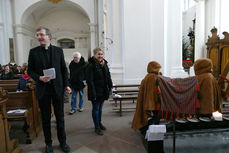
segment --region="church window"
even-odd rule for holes
[[[71,39],[63,38],[65,39],[62,39],[58,40],[58,44],[61,48],[66,49],[76,48],[75,47],[75,41]]]

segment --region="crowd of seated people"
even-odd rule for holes
[[[20,65],[12,64],[9,63],[9,64],[1,66],[0,64],[0,80],[7,80],[18,79],[18,77],[14,77],[17,75],[19,75],[19,80],[17,85],[16,87],[16,91],[19,92],[25,91],[28,90],[27,85],[26,87],[27,83],[31,82],[31,78],[30,77],[27,73],[27,65],[25,62],[21,67]]]
[[[11,63],[4,65],[0,65],[0,80],[10,80],[15,78],[15,75],[18,75],[23,74],[23,70],[27,67],[27,63],[25,63],[21,66],[16,64],[12,64]]]

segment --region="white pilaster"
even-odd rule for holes
[[[15,54],[15,62],[19,64],[20,66],[23,62],[24,64],[24,52],[23,43],[24,45],[23,40],[23,34],[20,33],[16,35],[16,49],[17,47]]]
[[[183,70],[182,63],[182,13],[181,2],[180,0],[176,0],[170,1],[172,0],[166,0],[165,7],[166,12],[165,13],[165,32],[164,30],[165,38],[165,55],[166,59],[165,68],[165,75],[171,77],[186,77],[189,75]]]
[[[162,67],[161,71],[164,75],[165,69],[166,58],[165,55],[165,45],[166,47],[165,40],[165,0],[159,0],[161,1],[155,0],[151,0],[150,3],[150,59],[159,62]]]
[[[92,23],[89,23],[90,28],[91,42],[91,55],[93,55],[93,49],[97,46],[96,43],[96,24]]]
[[[205,11],[205,42],[207,41],[208,35],[211,35],[211,29],[215,26],[218,30],[220,34],[221,32],[220,28],[219,30],[220,19],[219,14],[220,8],[219,10],[220,4],[220,0],[209,0],[205,1],[205,3],[206,8]]]
[[[15,36],[16,42],[15,40],[16,45],[14,54],[15,56],[15,62],[20,65],[26,62],[27,62],[28,58],[28,54],[30,49],[31,49],[32,45],[31,43],[34,38],[35,32],[35,30],[30,27],[23,25],[16,25],[14,26],[15,32]]]
[[[123,56],[122,51],[123,53],[122,46],[122,39],[123,41],[122,32],[122,11],[123,13],[122,6],[122,0],[108,0],[106,1],[107,9],[107,13],[106,11],[107,19],[107,48],[106,59],[108,59],[109,60],[110,68],[112,79],[115,84],[118,84],[123,83]],[[113,40],[113,44],[112,42]]]
[[[196,60],[200,58],[206,57],[206,51],[205,47],[206,49],[205,42],[205,1],[201,0],[199,0],[196,7],[196,16],[195,33],[195,55],[194,59]]]

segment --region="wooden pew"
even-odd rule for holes
[[[23,74],[14,74],[14,79],[18,79],[23,76],[21,75]]]
[[[2,98],[2,89],[0,92],[0,141],[1,139],[0,148],[0,153],[21,153],[22,151],[23,150],[19,147],[18,146],[18,141],[14,139],[15,140],[10,140],[9,133],[9,127],[8,122],[6,118],[7,118],[6,108],[6,104],[8,99],[4,98]]]
[[[0,80],[0,85],[3,84],[17,84],[19,80],[20,79],[13,79],[11,80]]]
[[[125,90],[114,90],[113,93],[118,94],[137,94],[139,90],[140,89],[127,89]]]
[[[8,92],[8,94],[6,98],[8,98],[8,101],[6,105],[8,111],[11,110],[21,109],[25,109],[28,110],[24,113],[20,114],[15,113],[13,114],[8,114],[8,118],[10,121],[13,120],[23,120],[25,123],[24,129],[25,127],[25,130],[26,128],[25,133],[27,133],[26,143],[31,143],[32,141],[38,134],[41,130],[42,129],[40,115],[37,99],[36,100],[35,93],[34,84],[30,83],[26,85],[28,86],[30,90],[22,92]]]
[[[140,84],[121,84],[119,85],[113,85],[113,94],[125,95],[129,95],[129,96],[133,95],[133,96],[137,95],[139,90]]]
[[[32,91],[25,91],[23,92],[8,92],[7,99],[8,97],[8,100],[6,104],[6,109],[7,111],[21,109],[27,110],[25,112],[21,113],[7,113],[9,122],[10,121],[17,120],[22,120],[24,121],[24,125],[23,127],[24,131],[26,134],[26,143],[31,143],[34,138],[35,138],[36,134],[35,130],[35,126],[33,122],[34,121],[32,105]]]
[[[118,88],[124,88],[135,87],[139,88],[140,86],[140,84],[116,84],[118,85],[113,85],[113,87],[116,91]]]
[[[120,84],[118,85],[113,85],[113,99],[115,102],[115,106],[117,107],[117,102],[119,101],[120,106],[119,107],[119,108],[113,108],[113,110],[119,110],[120,114],[121,117],[122,115],[122,110],[127,109],[136,109],[136,107],[122,107],[122,102],[124,101],[128,101],[132,100],[133,102],[137,100],[138,93],[140,85],[141,84]]]
[[[41,130],[41,126],[40,113],[39,115],[37,100],[36,100],[34,88],[35,88],[35,83],[33,82],[31,83],[27,83],[28,90],[29,88],[32,92],[33,106],[32,104],[33,109],[34,123],[36,133],[39,133]],[[0,80],[0,87],[1,87],[9,92],[14,92],[16,91],[16,87],[19,80],[18,79],[15,79],[11,80]]]
[[[113,97],[114,101],[117,103],[118,100],[120,105],[119,106],[121,107],[117,108],[113,108],[113,110],[117,110],[118,109],[120,113],[120,116],[122,116],[122,110],[125,109],[136,109],[136,105],[135,107],[122,107],[122,102],[124,101],[137,100],[137,95],[133,96],[125,96],[117,97]]]
[[[16,90],[17,84],[0,84],[0,87],[4,88],[3,89],[8,91],[9,92],[15,92]]]

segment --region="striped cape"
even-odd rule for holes
[[[166,112],[182,114],[196,114],[196,102],[198,94],[199,93],[195,90],[198,83],[197,77],[196,76],[187,78],[177,78],[171,79],[171,78],[159,75],[158,78],[159,87],[161,91],[159,92],[161,92],[159,96],[161,104],[160,105],[160,109],[162,112]]]

